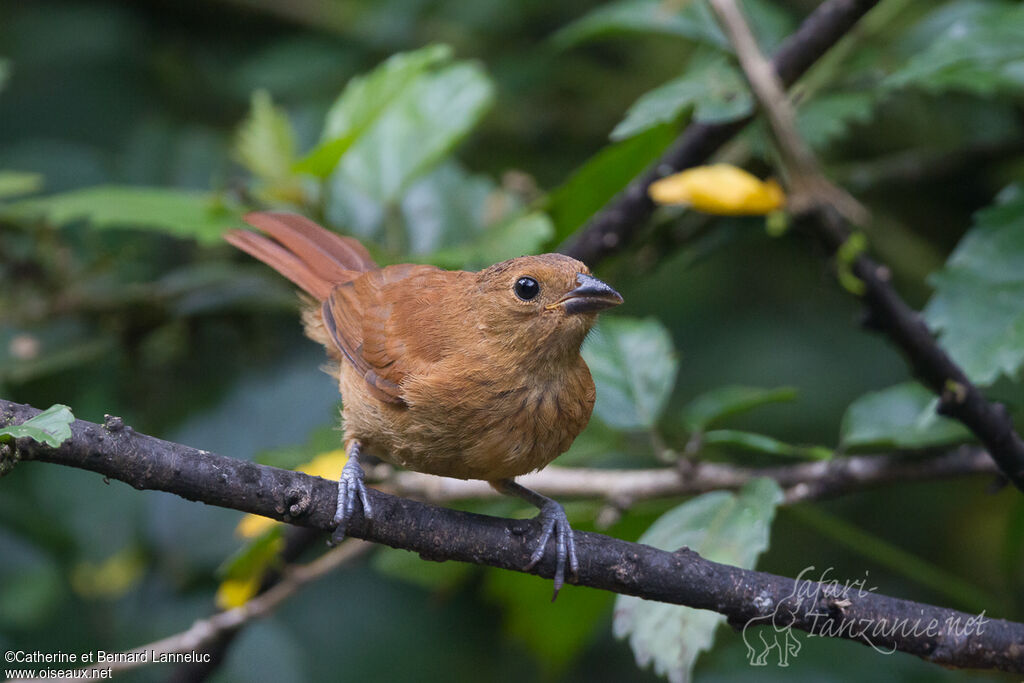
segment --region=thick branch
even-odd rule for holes
[[[733,625],[780,623],[804,631],[903,651],[943,665],[1024,672],[1024,624],[989,618],[969,631],[948,629],[948,624],[977,623],[978,616],[876,594],[829,596],[827,584],[802,581],[710,562],[686,548],[672,553],[594,533],[576,532],[580,568],[577,584],[723,613]],[[25,439],[17,441],[19,457],[87,469],[128,483],[137,488],[167,491],[182,497],[324,530],[331,529],[337,493],[336,483],[302,474],[224,457],[141,434],[110,419],[106,427],[79,420],[72,425],[73,437],[56,449]],[[536,526],[529,520],[508,520],[441,508],[370,490],[375,516],[372,524],[357,514],[348,527],[350,536],[416,552],[429,559],[463,561],[519,571],[529,562]],[[40,412],[31,407],[0,400],[0,424],[23,422]],[[555,552],[549,552],[531,573],[553,577]]]
[[[618,196],[589,222],[582,231],[560,250],[593,266],[599,261],[628,244],[653,212],[654,206],[647,193],[650,184],[664,176],[704,163],[719,147],[734,136],[752,120],[753,116],[720,124],[691,123],[670,149],[652,168],[636,179]],[[772,59],[772,65],[782,84],[789,87],[852,28],[865,14],[877,4],[879,0],[827,0],[811,13],[795,33],[786,40]]]

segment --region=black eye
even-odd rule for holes
[[[539,294],[540,288],[536,280],[531,277],[520,277],[514,285],[514,292],[521,300],[528,301],[533,299]]]

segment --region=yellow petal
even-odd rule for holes
[[[243,579],[226,579],[219,585],[215,598],[215,602],[218,608],[225,610],[242,606],[257,594],[262,576],[257,574]]]
[[[319,454],[312,460],[296,468],[296,470],[312,476],[317,476],[332,480],[338,480],[347,460],[345,449],[337,449]],[[279,522],[270,518],[249,514],[242,518],[235,530],[236,535],[243,538],[255,538],[260,536]]]
[[[276,520],[267,517],[251,514],[247,514],[242,519],[237,526],[234,533],[241,538],[257,538],[274,526],[280,523]]]
[[[343,468],[347,461],[347,456],[344,449],[337,449],[331,451],[325,452],[318,455],[311,461],[296,468],[299,471],[312,476],[317,476],[332,480],[337,480],[340,476]]]
[[[649,188],[649,195],[656,203],[670,205],[687,205],[698,211],[719,215],[761,215],[770,213],[785,205],[785,196],[781,188],[775,180],[762,181],[744,170],[727,164],[717,164],[689,169],[654,182]]]

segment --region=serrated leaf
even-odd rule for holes
[[[923,312],[927,322],[939,335],[940,343],[973,381],[982,385],[992,384],[1001,374],[1014,379],[1024,362],[1024,188],[1014,184],[1002,192],[996,203],[975,215],[973,226],[953,252],[944,268],[929,278],[936,291]]]
[[[643,33],[680,37],[723,50],[730,50],[729,42],[722,32],[707,2],[700,0],[689,0],[682,3],[669,3],[662,0],[622,0],[603,5],[565,27],[555,34],[552,39],[557,46],[564,49],[597,39],[624,34]],[[771,51],[791,30],[792,22],[788,16],[772,3],[764,0],[743,0],[742,5],[762,49]]]
[[[597,386],[597,394],[594,412],[599,418],[610,426],[622,429],[641,429],[653,427],[660,417],[674,385],[678,364],[670,334],[660,322],[653,318],[641,319],[621,317],[605,317],[586,341],[582,352]]]
[[[554,222],[556,243],[563,241],[579,228],[632,180],[657,159],[677,135],[675,126],[664,124],[652,127],[628,139],[605,147],[574,172],[567,181],[548,196],[545,207]]]
[[[882,84],[889,88],[918,87],[930,92],[960,91],[980,95],[1000,93],[1018,95],[1024,83],[1024,7],[1015,2],[961,2],[936,10],[937,18],[927,17],[922,21],[932,29],[938,28],[925,48],[913,55],[903,67],[893,72]]]
[[[818,96],[801,105],[797,112],[797,127],[804,140],[815,149],[824,149],[844,136],[852,124],[865,123],[871,120],[878,97],[872,92],[836,92]]]
[[[744,117],[753,112],[753,99],[745,80],[736,68],[723,59],[712,59],[691,66],[685,74],[662,85],[644,94],[630,107],[625,117],[613,130],[610,136],[613,140],[625,139],[659,124],[676,122],[682,115],[692,109],[695,120],[708,123],[726,122]]]
[[[971,434],[960,422],[936,415],[936,397],[924,387],[916,383],[908,382],[862,396],[849,406],[842,420],[840,432],[840,443],[846,449],[905,449],[926,448],[959,443],[971,440]]]
[[[783,498],[781,490],[772,479],[758,478],[750,482],[737,494],[714,492],[702,495],[678,506],[661,517],[640,537],[639,542],[669,551],[688,546],[706,559],[751,569],[762,551],[768,546],[770,528],[777,506]],[[654,671],[675,683],[689,681],[699,652],[710,649],[716,629],[726,618],[714,612],[643,600],[632,596],[619,596],[616,601],[613,629],[618,638],[628,638],[639,667],[646,667],[653,663]]]
[[[70,425],[75,419],[71,411],[66,405],[56,404],[21,424],[0,428],[0,443],[13,439],[28,438],[55,448],[71,437],[72,433]]]
[[[295,155],[295,135],[287,115],[281,110],[275,107],[269,93],[264,90],[258,90],[252,94],[250,111],[249,115],[239,128],[234,145],[234,154],[241,164],[256,176],[265,181],[278,182],[291,176]]]
[[[738,430],[714,430],[706,433],[702,436],[702,442],[708,445],[723,446],[748,452],[782,457],[815,460],[826,460],[832,457],[833,453],[830,449],[819,446],[802,446],[790,444],[765,435]]]
[[[43,186],[43,176],[37,173],[0,170],[0,199],[4,199],[32,193],[39,191]]]
[[[797,389],[793,387],[781,387],[770,389],[734,385],[720,387],[698,396],[685,406],[682,413],[684,425],[690,432],[703,431],[712,424],[728,417],[743,413],[766,404],[794,401],[797,396]]]
[[[108,185],[89,188],[43,197],[24,200],[5,206],[3,212],[23,217],[40,216],[53,223],[62,224],[85,219],[96,229],[113,228],[152,229],[178,237],[192,238],[203,244],[219,243],[224,230],[241,225],[241,210],[225,205],[220,196],[213,193],[182,190]]]

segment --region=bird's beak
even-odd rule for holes
[[[595,312],[618,305],[623,303],[623,297],[607,284],[589,275],[581,273],[577,275],[578,287],[570,291],[558,301],[548,306],[548,310],[561,306],[567,314]]]

